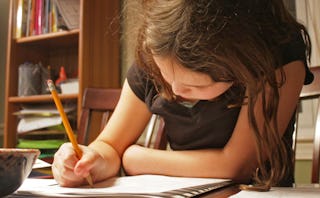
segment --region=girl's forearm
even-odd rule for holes
[[[131,175],[142,174],[159,174],[176,176],[195,177],[229,178],[239,180],[245,180],[251,177],[252,170],[254,170],[250,164],[250,160],[242,166],[236,165],[238,163],[231,161],[232,157],[228,159],[228,156],[224,153],[223,149],[198,150],[186,151],[163,151],[146,148],[134,145],[128,148],[123,157],[123,165],[126,172]],[[232,160],[238,160],[237,158]]]

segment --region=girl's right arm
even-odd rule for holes
[[[135,143],[144,130],[150,119],[151,114],[145,103],[140,100],[133,92],[125,80],[122,90],[120,98],[116,108],[106,126],[100,134],[88,147],[82,145],[83,155],[79,161],[76,157],[71,144],[66,144],[62,145],[55,155],[52,169],[54,177],[61,186],[79,186],[85,182],[85,178],[90,174],[94,182],[100,181],[116,175],[119,170],[123,153],[129,146]]]

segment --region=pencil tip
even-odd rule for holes
[[[93,181],[91,175],[89,174],[86,178],[86,179],[89,184],[92,189],[93,187]]]

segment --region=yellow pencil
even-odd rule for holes
[[[74,149],[78,158],[81,159],[82,155],[82,151],[79,146],[73,132],[67,117],[62,105],[59,97],[57,93],[56,89],[52,80],[48,80],[47,83],[52,96],[54,100],[56,106],[62,119],[63,124],[66,130],[66,132],[70,141],[71,142]],[[90,175],[86,178],[90,186],[93,186],[93,183],[91,175]]]

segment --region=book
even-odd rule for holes
[[[42,31],[44,34],[47,33],[49,33],[49,24],[50,8],[50,0],[44,0],[44,10],[43,14],[44,16]]]
[[[39,35],[42,34],[42,28],[43,12],[42,14],[43,10],[43,1],[41,0],[36,0],[35,11],[35,24],[34,22],[35,35]]]
[[[26,29],[27,17],[28,4],[27,0],[18,0],[18,3],[16,17],[16,27],[15,31],[16,35],[15,34],[16,38],[20,38],[24,36],[25,36]]]
[[[20,119],[17,128],[17,132],[19,133],[23,133],[27,132],[44,128],[53,126],[60,125],[62,122],[62,120],[60,116],[58,115],[56,116],[39,116],[25,117]]]
[[[41,152],[40,156],[39,154],[39,159],[50,159],[51,162],[52,160],[54,155],[59,148],[63,143],[67,142],[68,141],[64,138],[65,139],[54,139],[34,140],[22,139],[18,139],[18,143],[16,147],[18,148],[39,149]]]
[[[60,14],[62,18],[60,23],[65,23],[66,26],[68,30],[80,28],[79,27],[79,23],[80,9],[80,1],[78,0],[54,0],[55,5],[56,5],[58,17]]]
[[[62,125],[53,126],[56,128],[62,128],[60,129],[51,129],[54,127],[49,127],[44,129],[36,130],[27,133],[19,134],[18,133],[18,137],[19,139],[32,140],[38,140],[57,139],[67,139],[66,136],[65,130],[63,125],[61,124]]]
[[[33,165],[32,170],[28,177],[31,178],[38,178],[38,179],[42,178],[44,179],[51,178],[53,177],[51,168],[52,166],[51,164],[45,161],[40,159],[36,159],[35,163]]]
[[[28,30],[29,28],[28,36],[30,36],[35,35],[35,31],[34,26],[36,16],[35,15],[35,0],[31,0],[31,5],[30,10],[28,10],[30,16],[29,16],[30,18],[28,22],[28,27],[29,25]]]
[[[14,28],[15,28],[15,38],[18,38],[55,32],[62,30],[68,30],[72,29],[79,28],[80,2],[79,0],[69,0],[65,1],[61,0],[17,0],[17,9],[15,19],[16,20]]]
[[[49,22],[49,32],[57,32],[58,30],[57,17],[58,19],[57,15],[57,12],[56,7],[53,1],[54,0],[51,0],[50,3],[50,7]]]
[[[54,179],[34,179],[30,178],[26,179],[22,185],[14,194],[19,196],[50,197],[182,197],[196,197],[207,192],[222,188],[233,184],[232,180],[225,179],[203,178],[176,177],[159,175],[139,175],[135,176],[130,176],[116,177],[97,183],[93,187],[87,186],[72,188],[60,187]]]
[[[54,105],[50,104],[48,105],[45,104],[41,105],[35,105],[29,106],[25,105],[22,109],[16,112],[14,112],[14,115],[16,115],[20,118],[18,122],[17,129],[17,133],[21,134],[33,131],[50,127],[57,126],[62,124],[62,120],[60,116],[58,111]],[[76,109],[76,105],[74,104],[70,104],[66,106],[65,107],[65,112],[69,114],[68,115],[71,120],[74,120],[74,116],[73,113],[74,113]]]
[[[31,35],[30,32],[30,24],[33,19],[32,18],[32,0],[28,0],[27,3],[27,12],[26,25],[26,29],[25,36],[29,36]]]
[[[46,117],[47,116],[52,116],[59,115],[59,113],[57,109],[54,105],[50,104],[45,104],[43,105],[32,105],[28,106],[26,105],[20,110],[14,113],[14,115],[23,116],[42,116]],[[64,109],[66,113],[71,113],[71,112],[76,110],[76,105],[74,104],[64,105]]]
[[[68,141],[65,139],[57,139],[39,140],[33,140],[19,139],[19,143],[17,144],[17,148],[23,148],[40,149],[46,149],[49,153],[50,149],[55,150],[56,150],[64,143]]]

